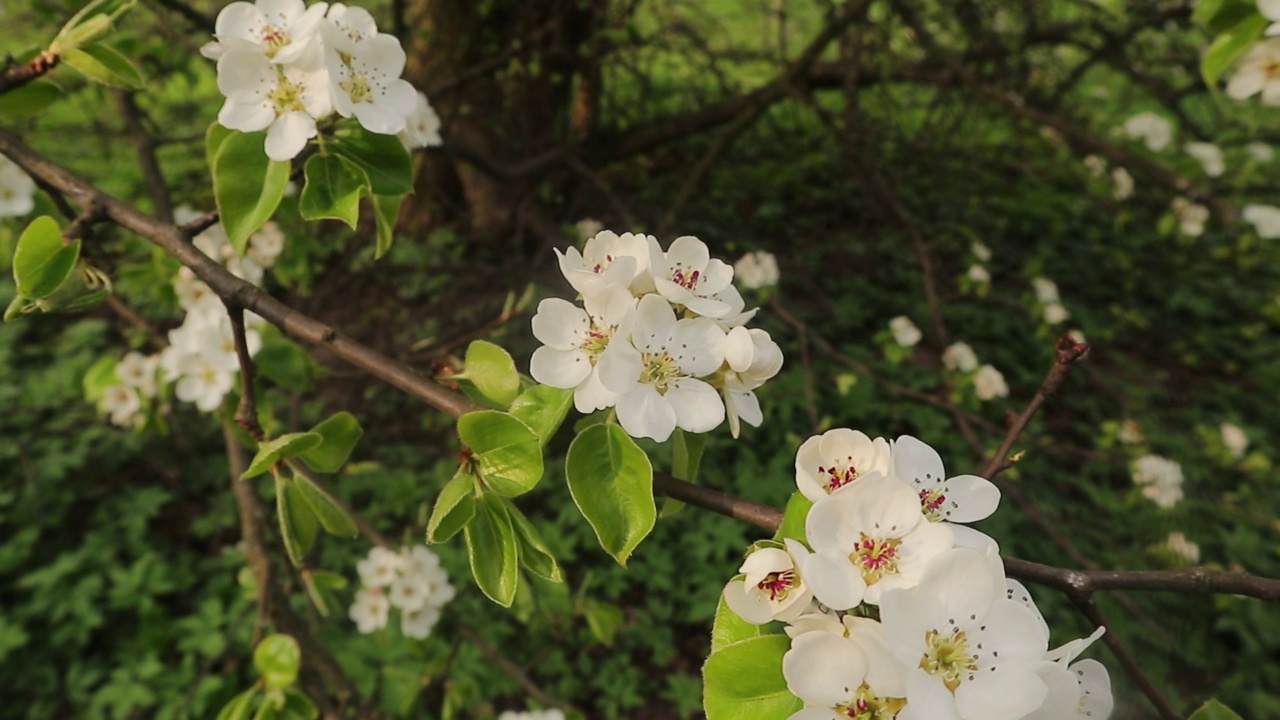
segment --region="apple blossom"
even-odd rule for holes
[[[1143,141],[1151,151],[1160,152],[1172,141],[1173,128],[1169,121],[1151,112],[1143,112],[1126,119],[1124,126],[1124,132],[1131,138]]]
[[[1232,423],[1223,422],[1220,426],[1220,437],[1224,446],[1231,453],[1232,457],[1237,459],[1242,458],[1249,444],[1248,438],[1240,427]]]
[[[1262,103],[1266,105],[1280,105],[1280,60],[1280,39],[1273,38],[1262,41],[1250,48],[1240,61],[1235,73],[1227,83],[1225,91],[1228,96],[1236,100],[1243,100],[1255,94],[1260,94]]]
[[[1128,199],[1133,195],[1135,184],[1132,176],[1124,167],[1118,167],[1112,170],[1111,175],[1113,183],[1113,196],[1115,200],[1122,201]]]
[[[984,266],[975,263],[969,266],[966,276],[975,283],[982,285],[988,284],[991,280],[991,276],[989,272]]]
[[[1280,238],[1280,207],[1256,204],[1248,204],[1242,209],[1241,216],[1245,221],[1253,225],[1260,238],[1265,239],[1271,239]]]
[[[1132,467],[1132,481],[1141,488],[1142,494],[1162,508],[1169,509],[1182,499],[1183,495],[1182,491],[1183,475],[1181,467],[1177,462],[1157,455],[1149,454],[1136,460]]]
[[[782,548],[772,544],[762,544],[748,554],[738,571],[743,574],[743,578],[731,580],[722,591],[722,595],[729,608],[745,621],[759,625],[775,620],[788,621],[793,620],[809,608],[812,594],[802,575],[801,567],[810,552],[799,542],[787,537]]]
[[[907,483],[918,496],[922,512],[932,522],[971,523],[988,517],[999,507],[1000,491],[987,479],[969,474],[947,477],[941,456],[929,445],[911,436],[903,435],[892,442],[891,451],[895,476]]]
[[[217,42],[205,46],[201,51],[205,56],[217,60],[230,52],[245,52],[258,54],[277,64],[294,62],[304,55],[312,45],[325,15],[327,3],[318,3],[307,8],[302,0],[258,0],[253,4],[246,2],[233,2],[222,9],[215,22],[215,35]]]
[[[18,166],[6,157],[0,154],[0,217],[17,216],[25,215],[34,209],[34,195],[36,187],[34,181]]]
[[[1060,303],[1054,302],[1043,305],[1043,318],[1046,323],[1050,325],[1056,325],[1066,321],[1070,316],[1070,312]]]
[[[790,648],[783,658],[783,675],[791,692],[805,702],[806,708],[790,716],[789,720],[832,720],[894,718],[906,704],[906,668],[890,654],[880,638],[879,623],[863,618],[848,617],[846,621],[851,628],[847,635],[824,632],[809,632],[795,637]],[[875,629],[867,629],[863,625],[874,625]]]
[[[326,48],[349,56],[358,44],[378,34],[376,22],[371,14],[365,8],[348,6],[342,3],[332,3],[329,7],[323,23],[318,27]]]
[[[988,246],[981,242],[976,241],[971,244],[971,253],[979,260],[983,262],[991,261],[992,253]]]
[[[968,344],[961,341],[952,344],[945,349],[942,355],[942,361],[945,367],[949,369],[967,373],[977,369],[978,361],[976,354]]]
[[[277,161],[291,160],[301,152],[309,140],[317,134],[316,120],[330,114],[331,108],[327,73],[317,61],[300,62],[278,67],[263,55],[230,49],[218,61],[218,88],[228,98],[219,113],[218,120],[224,127],[245,132],[267,131],[265,150],[268,157]]]
[[[653,280],[648,274],[650,258],[648,242],[657,240],[644,234],[624,233],[620,235],[604,229],[589,239],[581,252],[573,246],[564,251],[555,250],[561,271],[572,287],[581,294],[601,284],[612,284],[628,287],[638,295],[653,291]]]
[[[1164,544],[1171,552],[1193,565],[1198,564],[1200,560],[1200,549],[1197,543],[1188,540],[1183,532],[1179,531],[1173,531],[1168,534]]]
[[[705,244],[694,236],[682,236],[673,241],[665,253],[654,238],[649,239],[649,268],[652,274],[656,291],[673,304],[705,317],[720,318],[729,315],[731,307],[727,303],[713,297],[731,285],[735,269],[718,259],[711,258]]]
[[[375,590],[361,590],[357,592],[355,603],[349,608],[349,616],[357,625],[358,631],[363,634],[368,634],[385,626],[389,616],[390,604],[385,594]]]
[[[749,289],[759,289],[764,287],[776,285],[779,279],[779,271],[776,258],[772,253],[759,251],[746,254],[734,264],[734,274],[743,287]]]
[[[416,95],[417,99],[414,111],[407,117],[405,128],[399,132],[398,136],[406,148],[411,151],[419,148],[439,146],[443,143],[440,133],[441,120],[429,101],[425,93],[418,91]]]
[[[720,377],[727,418],[732,436],[737,439],[740,429],[740,419],[757,428],[764,419],[754,390],[776,375],[783,365],[782,351],[765,330],[740,326],[731,329],[726,335],[724,344],[725,366],[721,370]]]
[[[181,375],[178,379],[175,388],[175,395],[181,401],[194,403],[202,412],[212,412],[220,406],[224,398],[233,388],[234,376],[231,370],[201,355],[193,354],[183,356],[177,365]]]
[[[441,618],[441,609],[435,605],[425,604],[414,610],[402,609],[402,633],[407,637],[418,639],[424,639],[428,637],[431,631]]]
[[[137,389],[127,384],[121,383],[109,387],[105,389],[99,403],[100,410],[109,414],[112,424],[123,427],[128,427],[132,426],[141,409],[141,400]]]
[[[919,343],[922,338],[922,333],[918,327],[906,316],[897,316],[890,321],[889,326],[892,335],[896,343],[904,347],[911,347]]]
[[[341,53],[335,48],[326,48],[325,65],[329,74],[329,85],[334,109],[343,117],[355,116],[361,125],[372,132],[383,134],[396,134],[405,129],[409,117],[419,109],[417,93],[410,83],[400,78],[407,57],[397,38],[387,34],[378,34],[355,43],[347,53]]]
[[[1221,149],[1213,143],[1201,142],[1190,142],[1183,147],[1186,152],[1201,163],[1205,173],[1210,177],[1218,177],[1224,172],[1225,166]]]
[[[530,374],[540,383],[554,387],[574,390],[575,406],[579,412],[587,413],[615,405],[620,395],[605,387],[600,378],[600,362],[606,354],[626,353],[628,336],[634,323],[636,300],[622,285],[601,285],[584,294],[585,309],[558,298],[548,298],[541,301],[532,322],[533,335],[545,344],[534,352],[530,364]]]
[[[375,547],[370,550],[368,557],[357,562],[357,570],[365,587],[374,589],[388,587],[394,582],[404,562],[400,555],[386,548]]]
[[[831,430],[821,435],[811,437],[802,444],[797,453],[795,467],[797,487],[804,496],[815,503],[869,473],[890,474],[893,467],[889,442],[883,438],[872,440],[862,432],[841,428]]]
[[[1009,393],[1009,389],[1003,376],[998,369],[989,364],[983,364],[978,370],[974,378],[974,384],[975,392],[979,400],[987,401],[1000,397],[1006,397]]]
[[[137,389],[141,396],[150,398],[157,394],[156,376],[158,361],[158,356],[145,356],[137,352],[131,352],[126,354],[116,367],[116,375],[125,384]]]
[[[1060,297],[1058,288],[1055,282],[1047,278],[1041,277],[1036,277],[1031,280],[1032,285],[1038,302],[1042,304],[1060,303]]]

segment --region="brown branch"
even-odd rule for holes
[[[243,308],[228,302],[226,307],[230,321],[236,354],[240,370],[241,392],[234,418],[235,422],[260,444],[266,437],[258,419],[254,386],[255,366],[248,350]]]
[[[0,77],[0,95],[19,88],[48,73],[60,63],[60,55],[49,50],[45,50],[25,64],[9,66]]]
[[[1088,597],[1068,594],[1071,601],[1095,626],[1106,628],[1102,638],[1130,678],[1135,682],[1165,720],[1183,720],[1183,716],[1175,709],[1146,674],[1141,665],[1132,655],[1125,644],[1120,640],[1102,612]]]
[[[158,146],[156,139],[147,129],[146,124],[148,119],[136,101],[136,93],[118,89],[115,93],[120,108],[124,127],[134,142],[144,183],[158,216],[167,221],[173,219],[173,206],[171,196],[160,165],[156,150]]]
[[[1262,577],[1247,573],[1216,570],[1201,567],[1176,570],[1129,571],[1107,570],[1072,570],[1054,567],[1016,558],[1005,557],[1005,567],[1009,574],[1034,583],[1059,590],[1069,595],[1088,596],[1095,592],[1122,590],[1208,594],[1230,594],[1247,596],[1269,601],[1280,601],[1280,580]]]

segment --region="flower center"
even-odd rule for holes
[[[770,573],[756,585],[762,591],[769,591],[770,601],[784,600],[792,589],[797,585],[797,578],[793,568],[779,572]]]
[[[886,574],[896,574],[898,570],[898,550],[901,540],[892,538],[873,538],[861,533],[861,539],[855,546],[850,558],[855,565],[861,567],[864,580],[869,585],[876,583]]]
[[[268,98],[278,115],[293,112],[305,111],[302,99],[306,89],[305,85],[291,81],[281,72],[278,77],[278,81],[275,88],[270,92]]]
[[[597,363],[599,356],[605,351],[612,336],[616,330],[616,326],[610,326],[606,328],[602,328],[593,322],[590,330],[580,345],[582,351],[588,355],[589,360],[593,366]]]
[[[946,497],[940,488],[921,490],[919,492],[923,514],[931,521],[937,522],[943,520],[940,508],[946,503]]]
[[[1280,60],[1272,60],[1263,65],[1263,69],[1264,73],[1268,79],[1272,79],[1280,77]]]
[[[364,73],[352,72],[347,78],[340,83],[340,87],[347,92],[350,97],[353,104],[365,102],[372,102],[373,87],[368,75]]]
[[[826,491],[830,493],[856,480],[861,474],[853,464],[852,456],[846,458],[841,468],[840,463],[829,467],[818,467],[818,476],[825,475],[827,479],[824,485]]]
[[[602,273],[606,269],[607,269],[614,259],[612,255],[605,255],[604,259],[600,262],[595,264],[592,269],[592,273],[598,274]]]
[[[659,393],[664,395],[671,384],[675,381],[684,377],[677,363],[676,359],[666,352],[657,353],[642,353],[642,360],[643,366],[639,382],[653,385]]]
[[[266,53],[268,57],[274,57],[278,51],[290,43],[290,35],[282,28],[269,24],[264,26],[261,32],[261,36],[262,42],[266,49]]]
[[[963,675],[975,672],[977,668],[977,655],[970,654],[968,650],[968,641],[966,635],[962,630],[954,628],[949,635],[944,635],[936,630],[929,630],[926,634],[926,650],[918,667],[930,674],[939,676],[948,690],[954,693],[961,683]]]
[[[906,706],[906,698],[881,697],[877,695],[864,683],[858,688],[853,701],[847,704],[838,705],[834,708],[836,712],[853,720],[890,720],[895,717],[900,710]]]
[[[701,272],[696,270],[686,273],[685,269],[678,265],[673,269],[671,281],[691,291],[695,290],[701,278]]]

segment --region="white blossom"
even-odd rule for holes
[[[349,616],[357,625],[359,633],[368,634],[385,626],[389,617],[390,604],[385,594],[375,590],[361,590],[357,592],[355,603],[349,608]]]
[[[1165,546],[1176,555],[1184,559],[1191,564],[1198,564],[1200,560],[1200,549],[1197,543],[1188,540],[1183,532],[1179,531],[1173,531],[1168,534],[1165,542]]]
[[[795,462],[796,484],[802,495],[815,502],[871,473],[889,475],[893,469],[890,445],[884,437],[873,440],[860,431],[841,428],[808,438],[798,450]]]
[[[1044,304],[1043,311],[1043,317],[1045,322],[1050,325],[1056,325],[1066,321],[1070,316],[1069,311],[1059,302]]]
[[[258,0],[253,4],[246,2],[233,2],[222,9],[215,22],[215,36],[218,41],[202,49],[202,54],[216,61],[230,52],[246,52],[260,55],[277,64],[291,63],[302,57],[313,45],[327,8],[326,3],[318,3],[306,9],[303,0]]]
[[[948,369],[966,373],[974,371],[978,365],[978,358],[972,348],[966,343],[959,341],[947,347],[942,354],[942,361],[944,365]]]
[[[1270,163],[1274,157],[1274,150],[1268,143],[1257,141],[1246,144],[1246,151],[1251,158],[1256,161],[1262,163]]]
[[[1059,291],[1057,285],[1053,281],[1043,277],[1036,277],[1031,280],[1037,300],[1043,304],[1047,304],[1060,302]]]
[[[598,220],[591,218],[584,218],[575,223],[575,228],[577,229],[579,237],[584,241],[588,240],[604,230],[604,224]]]
[[[158,356],[145,356],[137,352],[131,352],[126,354],[116,367],[116,375],[123,383],[136,389],[142,397],[151,398],[157,394],[157,387],[156,376],[158,364]]]
[[[141,400],[137,389],[127,384],[121,383],[106,388],[99,402],[99,408],[110,415],[110,421],[115,425],[123,427],[132,427],[141,410]]]
[[[368,557],[357,562],[357,570],[364,586],[373,589],[388,587],[394,582],[404,562],[400,555],[388,549],[376,546],[370,550]]]
[[[947,477],[941,456],[932,447],[916,438],[905,435],[896,439],[891,446],[895,476],[908,484],[918,496],[922,512],[928,520],[935,522],[971,523],[986,518],[996,510],[1000,499],[1000,492],[989,480],[970,474]]]
[[[983,243],[975,240],[971,245],[970,251],[980,262],[986,262],[991,261],[992,253],[988,246]]]
[[[649,272],[650,255],[649,243],[653,236],[629,233],[620,235],[604,229],[588,239],[582,251],[572,246],[563,252],[555,249],[561,271],[572,287],[581,294],[602,284],[612,284],[631,289],[637,295],[653,291],[653,282]]]
[[[982,285],[988,284],[991,280],[991,276],[987,268],[980,264],[975,263],[970,265],[966,274],[969,279],[975,283]]]
[[[554,387],[574,390],[575,406],[579,412],[587,413],[616,405],[620,394],[610,390],[600,381],[601,358],[628,352],[627,338],[634,324],[636,300],[622,285],[597,285],[584,294],[585,309],[558,298],[548,298],[541,301],[532,322],[533,335],[545,345],[535,350],[530,363],[530,374],[540,383]]]
[[[181,375],[178,379],[175,388],[175,395],[181,401],[194,403],[202,412],[212,412],[221,405],[224,397],[232,390],[234,383],[233,371],[201,354],[190,354],[182,357],[178,363],[178,369]]]
[[[1142,112],[1127,119],[1124,125],[1124,131],[1130,138],[1143,141],[1150,150],[1158,152],[1167,147],[1172,140],[1173,130],[1171,123],[1167,120],[1151,112]]]
[[[402,633],[407,637],[418,639],[424,639],[428,637],[431,631],[440,619],[442,614],[438,606],[428,604],[414,610],[402,610]]]
[[[1218,177],[1224,172],[1225,166],[1221,149],[1213,143],[1201,142],[1189,142],[1184,146],[1184,150],[1201,163],[1205,173],[1210,177]]]
[[[277,161],[291,160],[301,152],[308,140],[317,134],[316,120],[330,113],[331,107],[327,75],[323,66],[314,60],[278,66],[261,54],[230,50],[218,60],[218,88],[228,98],[219,113],[218,120],[224,127],[245,132],[267,131],[265,150],[268,157]]]
[[[427,605],[431,590],[429,581],[425,576],[409,573],[402,573],[393,581],[387,594],[389,602],[394,606],[405,611],[412,611],[417,610]]]
[[[656,291],[674,305],[683,307],[701,316],[712,318],[722,318],[730,314],[730,304],[714,297],[730,287],[734,276],[734,268],[718,259],[711,258],[705,244],[694,236],[682,236],[673,241],[664,253],[655,238],[649,238],[649,265]]]
[[[1132,176],[1124,167],[1118,167],[1112,170],[1111,175],[1113,186],[1113,196],[1116,200],[1121,201],[1128,199],[1133,195],[1135,184]]]
[[[1106,160],[1094,154],[1088,154],[1083,159],[1083,163],[1091,176],[1100,178],[1106,173],[1108,164]]]
[[[763,414],[754,391],[778,373],[783,363],[783,356],[780,348],[763,329],[739,327],[733,328],[726,334],[724,344],[725,365],[720,372],[720,382],[731,433],[734,438],[738,437],[740,430],[740,419],[757,428],[763,420]]]
[[[1245,221],[1253,225],[1260,238],[1265,239],[1271,239],[1280,238],[1280,207],[1256,204],[1249,204],[1242,209],[1241,216]]]
[[[1220,436],[1223,444],[1231,454],[1233,458],[1237,459],[1242,458],[1249,444],[1248,438],[1240,427],[1232,423],[1225,422],[1220,425]]]
[[[1132,479],[1135,485],[1140,486],[1142,494],[1162,508],[1169,509],[1182,499],[1183,472],[1180,463],[1151,453],[1136,460],[1132,467]]]
[[[759,251],[746,254],[734,264],[734,275],[743,287],[749,289],[758,289],[768,286],[772,286],[778,283],[780,274],[776,258],[772,253]]]
[[[1136,421],[1130,420],[1125,420],[1121,422],[1117,435],[1117,437],[1121,443],[1133,445],[1142,443],[1145,439],[1140,426]]]
[[[1180,232],[1191,237],[1197,237],[1204,233],[1205,224],[1210,216],[1209,209],[1202,204],[1196,203],[1179,196],[1172,201],[1171,208],[1179,225]]]
[[[283,250],[285,239],[284,233],[274,221],[268,221],[260,229],[250,236],[247,252],[247,256],[251,259],[261,268],[271,268]]]
[[[443,142],[440,133],[441,121],[424,92],[418,91],[416,95],[417,99],[414,111],[408,117],[404,128],[398,135],[407,150],[414,150],[420,148],[438,146]]]
[[[890,321],[889,327],[895,341],[900,345],[904,347],[911,347],[917,344],[922,338],[922,333],[909,317],[905,316],[897,316]]]
[[[341,3],[334,3],[329,6],[324,23],[321,23],[319,29],[326,47],[340,53],[350,55],[361,42],[377,35],[378,31],[374,17],[363,7],[351,7]]]
[[[325,59],[333,107],[343,117],[356,117],[362,126],[375,133],[396,134],[405,129],[408,118],[418,110],[418,95],[412,85],[400,77],[405,65],[406,55],[397,38],[387,34],[377,34],[352,45],[349,51],[341,52],[336,48],[326,48]]]
[[[807,708],[792,715],[788,720],[832,720],[894,718],[905,704],[907,669],[887,650],[880,622],[848,615],[828,631],[805,632],[794,636],[790,649],[783,657],[782,669],[789,691],[804,701]]]
[[[1009,389],[1003,376],[998,369],[989,364],[984,364],[978,370],[974,378],[975,393],[980,400],[987,401],[1000,397],[1008,397]]]
[[[0,217],[25,215],[34,209],[34,195],[36,187],[34,182],[24,171],[5,156],[0,155]]]
[[[565,720],[565,716],[562,710],[554,708],[537,711],[515,711],[507,710],[499,714],[497,720]]]
[[[1262,103],[1266,105],[1280,105],[1280,39],[1271,38],[1254,45],[1239,62],[1235,73],[1228,82],[1225,91],[1228,96],[1236,100],[1243,100],[1255,94],[1260,94]]]
[[[760,547],[750,552],[738,570],[744,577],[729,581],[721,593],[729,608],[745,621],[759,625],[775,620],[787,622],[796,618],[808,608],[813,595],[804,579],[801,568],[809,553],[802,543],[788,538],[784,548],[769,546]]]

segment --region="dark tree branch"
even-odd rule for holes
[[[27,63],[20,65],[10,65],[0,77],[0,96],[21,87],[49,72],[59,64],[61,55],[46,49]]]

